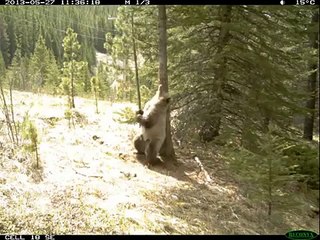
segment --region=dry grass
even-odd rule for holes
[[[114,122],[113,113],[124,107],[136,107],[131,104],[111,104],[103,101],[99,102],[100,114],[96,114],[93,100],[76,98],[76,108],[82,117],[73,129],[68,127],[68,120],[64,117],[66,98],[20,92],[14,92],[15,107],[17,118],[21,120],[27,110],[31,119],[35,121],[39,132],[41,142],[40,147],[41,168],[37,170],[32,165],[34,160],[27,154],[18,149],[12,151],[2,127],[0,155],[0,233],[21,234],[190,234],[283,234],[291,229],[311,229],[319,233],[318,220],[306,219],[306,216],[296,214],[292,212],[277,212],[275,219],[268,219],[262,207],[252,203],[240,194],[236,183],[229,178],[223,163],[218,156],[207,153],[208,158],[204,163],[212,180],[209,184],[204,184],[204,176],[199,172],[196,163],[191,159],[192,154],[185,150],[177,151],[180,165],[166,168],[160,167],[150,170],[137,161],[131,141],[138,129],[137,125]]]

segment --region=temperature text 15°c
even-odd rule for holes
[[[315,5],[316,1],[317,0],[296,0],[296,5]]]

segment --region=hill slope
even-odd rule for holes
[[[5,125],[1,127],[0,153],[0,233],[39,234],[170,234],[267,234],[273,233],[284,234],[291,229],[312,229],[318,232],[318,221],[311,219],[306,221],[304,216],[297,216],[292,213],[283,214],[279,223],[272,221],[267,221],[266,212],[240,194],[237,185],[229,177],[224,163],[220,161],[218,156],[211,154],[210,159],[203,160],[210,176],[206,176],[193,159],[190,151],[177,149],[179,164],[162,167],[147,168],[137,160],[131,141],[138,129],[137,125],[120,123],[113,120],[114,112],[126,106],[136,107],[129,104],[113,104],[103,101],[99,102],[101,113],[95,114],[94,101],[76,97],[76,107],[80,114],[74,127],[69,128],[68,123],[64,116],[66,99],[62,97],[54,97],[46,95],[39,95],[23,92],[14,92],[15,110],[18,118],[22,119],[27,111],[36,124],[40,137],[40,148],[41,167],[38,171],[34,166],[34,160],[20,149],[12,150],[5,137]]]

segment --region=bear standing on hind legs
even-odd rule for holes
[[[166,121],[167,109],[170,102],[170,98],[167,93],[163,93],[162,85],[159,85],[158,89],[156,93],[152,99],[145,105],[144,109],[137,112],[137,121],[141,126],[141,134],[137,135],[134,140],[134,145],[139,154],[144,153],[148,164],[153,165],[157,164],[161,162],[158,156],[160,149],[165,139],[166,135]]]

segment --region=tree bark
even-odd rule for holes
[[[317,71],[314,70],[317,69],[317,63],[315,62],[310,64],[310,70],[313,71],[308,78],[307,83],[307,91],[309,95],[309,98],[306,103],[306,108],[308,109],[309,113],[305,116],[304,121],[304,129],[303,138],[307,140],[312,141],[313,137],[314,122],[315,116],[316,100],[316,96],[317,88],[316,90],[317,78]],[[318,45],[319,33],[317,32],[312,32],[310,35],[310,44],[314,49],[318,49]],[[318,24],[319,20],[319,13],[317,12],[312,16],[311,26]]]
[[[167,24],[166,9],[166,5],[159,5],[158,8],[159,18],[158,22],[159,34],[159,70],[158,74],[159,78],[159,83],[162,84],[164,92],[168,93],[168,85],[167,62],[167,29],[166,22]],[[171,131],[170,118],[170,106],[167,111],[166,126],[166,138],[164,142],[160,151],[160,155],[167,161],[176,161],[175,152],[173,146]]]

